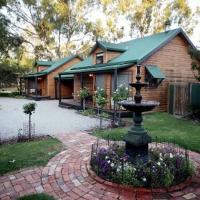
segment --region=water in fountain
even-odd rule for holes
[[[133,121],[134,121],[133,125],[128,132],[125,137],[126,147],[126,153],[131,157],[133,161],[139,158],[146,162],[147,160],[148,162],[148,145],[151,141],[151,138],[143,127],[142,121],[143,122],[142,112],[150,111],[154,109],[155,107],[159,105],[159,102],[153,101],[146,101],[142,100],[141,89],[141,88],[146,86],[149,84],[145,83],[141,83],[141,76],[140,71],[141,65],[137,65],[137,71],[136,80],[138,80],[134,83],[130,83],[130,86],[134,87],[136,90],[135,96],[134,97],[134,101],[130,100],[125,100],[118,103],[123,106],[126,109],[133,112],[134,114]]]

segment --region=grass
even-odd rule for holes
[[[200,152],[200,124],[190,121],[183,119],[178,119],[173,116],[166,113],[153,113],[144,116],[144,125],[146,129],[152,137],[158,137],[160,141],[165,141],[172,142],[172,141],[181,146],[197,152]],[[125,128],[119,128],[107,130],[98,130],[94,132],[95,135],[102,138],[108,138],[108,134],[111,140],[122,140],[128,129],[127,127]],[[128,119],[129,122],[132,119]]]
[[[47,195],[43,193],[39,194],[28,195],[23,197],[21,197],[16,200],[56,200],[51,196]]]
[[[2,175],[8,172],[18,170],[22,168],[33,166],[44,166],[48,161],[51,158],[56,154],[61,151],[63,147],[61,142],[56,139],[52,138],[47,138],[41,140],[28,142],[12,144],[8,144],[2,145],[0,147],[0,175]],[[10,162],[8,161],[12,161],[15,160],[15,162]]]

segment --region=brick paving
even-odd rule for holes
[[[185,200],[190,199],[195,200],[200,199],[200,171],[198,171],[197,176],[194,177],[190,185],[182,190],[169,193],[151,193],[143,191],[133,190],[118,188],[106,185],[102,182],[95,179],[88,173],[87,164],[90,157],[91,144],[96,140],[96,138],[85,133],[80,132],[75,134],[59,135],[58,137],[64,144],[66,146],[66,150],[60,153],[50,160],[45,167],[30,168],[8,174],[4,176],[0,176],[0,200],[13,200],[20,196],[22,196],[33,193],[40,193],[44,192],[55,197],[55,199],[64,200],[107,200],[150,200],[154,199],[161,200],[169,199],[176,200]],[[200,166],[200,154],[190,152],[190,157],[195,161],[198,166]]]

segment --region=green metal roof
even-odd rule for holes
[[[79,56],[77,55],[73,55],[71,56],[65,57],[62,59],[60,59],[54,62],[55,63],[46,69],[42,71],[32,74],[29,74],[25,77],[37,77],[48,74],[64,64],[70,61],[74,58],[78,57],[79,59]]]
[[[96,72],[105,71],[117,69],[129,67],[133,65],[135,63],[131,62],[133,63],[120,63],[116,64],[104,65],[100,64],[87,67],[84,68],[84,67],[80,69],[69,69],[62,73],[59,73],[63,76],[62,74],[71,74],[82,73],[87,72],[92,73]]]
[[[62,65],[70,61],[74,58],[78,56],[76,55],[71,55],[73,56],[69,56],[62,58],[64,59],[60,59],[57,61],[52,65],[48,68],[42,71],[41,73],[43,73],[47,74],[53,71]]]
[[[47,67],[52,65],[54,62],[52,61],[38,61],[40,60],[36,61],[36,65],[39,66],[47,66]]]
[[[150,74],[151,74],[153,78],[160,79],[165,79],[166,78],[164,74],[160,69],[158,66],[152,65],[147,65],[146,68]]]
[[[93,61],[93,60],[92,56],[90,56],[88,57],[82,61],[78,63],[77,63],[70,68],[71,69],[79,69],[83,68],[87,66],[91,66]],[[68,69],[67,69],[63,72],[68,71]]]
[[[73,79],[74,77],[74,75],[72,74],[64,74],[66,75],[62,75],[61,78],[62,79]],[[59,77],[58,75],[53,78],[57,79],[59,78]]]
[[[90,53],[91,54],[98,46],[104,50],[108,50],[112,51],[123,52],[127,50],[126,47],[122,46],[119,44],[109,42],[103,41],[97,41],[93,48],[92,49]]]
[[[172,30],[168,31],[167,31],[149,36],[132,40],[129,41],[116,44],[115,43],[99,42],[98,40],[96,45],[100,44],[101,45],[105,47],[103,48],[113,47],[126,50],[120,54],[120,55],[114,58],[110,61],[107,63],[99,65],[93,65],[92,57],[91,55],[83,61],[77,64],[72,66],[70,70],[74,71],[75,70],[80,70],[80,72],[82,72],[83,68],[85,72],[89,72],[93,68],[101,67],[103,70],[102,66],[104,66],[105,67],[104,71],[106,68],[106,66],[110,66],[112,65],[117,67],[119,65],[117,64],[128,63],[136,63],[140,64],[141,63],[165,45],[172,39],[179,34],[181,34],[188,42],[191,46],[195,48],[194,46],[187,36],[181,28],[180,28]],[[62,73],[72,73],[71,71],[67,70],[66,71]],[[110,69],[110,67],[107,68]]]

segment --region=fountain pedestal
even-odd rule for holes
[[[155,101],[142,101],[141,88],[147,85],[146,83],[141,83],[140,81],[141,77],[140,72],[140,65],[137,65],[137,74],[136,79],[138,80],[134,83],[130,83],[130,86],[135,87],[136,91],[134,98],[134,101],[130,101],[126,100],[118,103],[123,106],[126,109],[130,111],[134,112],[133,120],[134,122],[133,126],[130,129],[126,135],[124,139],[126,143],[126,153],[131,157],[133,161],[137,159],[138,158],[142,159],[143,161],[147,161],[148,159],[148,144],[152,141],[150,136],[148,135],[146,130],[144,128],[142,123],[143,121],[142,112],[149,111],[153,109],[157,106],[159,105],[159,103]]]

